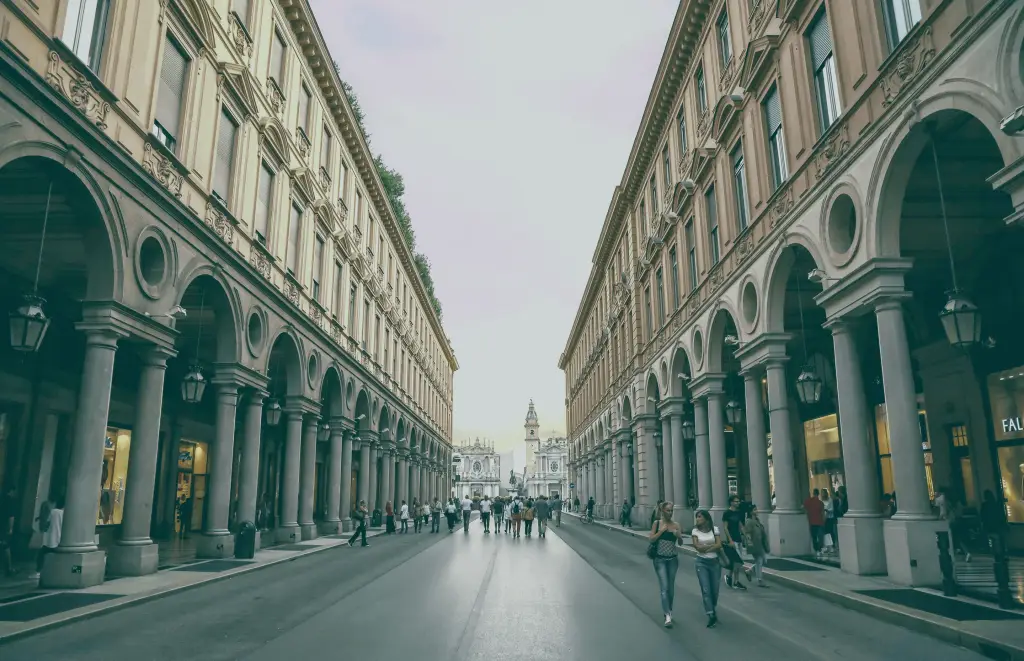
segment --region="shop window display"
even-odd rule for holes
[[[1020,413],[1024,405],[1024,367],[989,375],[988,382],[997,458],[1002,486],[1007,521],[1011,523],[1024,523],[1024,423],[1024,416]]]
[[[108,427],[105,435],[100,490],[99,508],[97,516],[97,525],[116,525],[122,522],[131,439],[131,430]]]
[[[815,489],[827,490],[832,493],[845,484],[845,478],[837,415],[832,414],[804,422],[804,433],[810,493]]]
[[[177,504],[175,518],[175,533],[183,534],[202,529],[206,491],[208,466],[208,443],[182,440],[179,445],[177,488]]]
[[[891,460],[891,447],[885,406],[883,402],[875,407],[875,424],[882,490],[886,494],[890,494],[896,491],[893,476]],[[918,420],[924,457],[926,480],[929,498],[934,500],[936,494],[933,476],[933,463],[932,446],[928,428],[926,412],[923,408],[923,398],[918,395]]]

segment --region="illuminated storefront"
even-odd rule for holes
[[[196,531],[202,529],[208,476],[208,443],[183,440],[179,443],[175,525],[175,533]],[[183,527],[182,514],[184,504],[188,520],[187,527]]]
[[[814,489],[827,490],[832,493],[845,484],[845,478],[837,415],[835,413],[804,422],[804,432],[806,459],[808,474],[808,491],[812,493]]]
[[[994,430],[996,460],[1001,481],[1006,510],[1007,521],[1011,523],[1024,523],[1024,416],[1021,412],[1024,406],[1024,368],[1017,368],[993,374],[988,377],[988,384]]]
[[[102,472],[101,477],[99,507],[97,517],[97,525],[118,525],[122,520],[131,442],[131,430],[108,426],[105,434]]]
[[[891,459],[890,439],[884,403],[875,406],[875,426],[882,493],[890,494],[895,491]],[[926,480],[929,498],[934,499],[936,495],[933,473],[933,459],[931,438],[928,429],[927,416],[923,406],[923,397],[918,395],[918,420],[925,465]]]

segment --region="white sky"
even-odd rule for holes
[[[405,177],[407,205],[417,237],[417,249],[429,257],[446,327],[461,367],[455,377],[454,441],[476,436],[492,438],[500,451],[520,445],[529,398],[535,401],[544,437],[565,431],[565,378],[557,366],[591,267],[591,258],[615,185],[620,181],[679,0],[476,0],[310,0],[321,29],[344,78],[354,86],[364,111],[374,150]]]

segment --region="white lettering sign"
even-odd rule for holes
[[[1002,420],[1002,428],[1004,434],[1013,433],[1020,433],[1023,429],[1020,417],[1015,417],[1013,418],[1006,418]]]

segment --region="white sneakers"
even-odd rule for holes
[[[672,616],[670,615],[666,615],[665,618],[664,627],[669,628],[673,627],[673,623]]]

